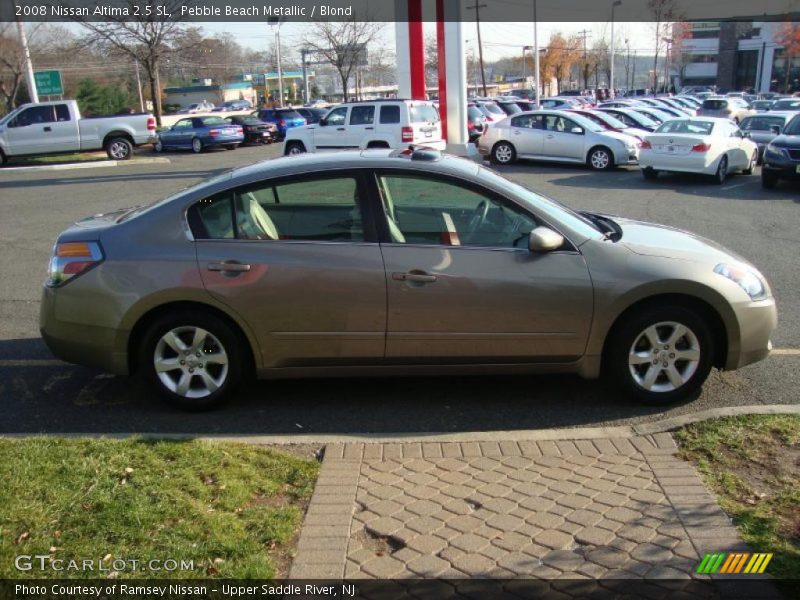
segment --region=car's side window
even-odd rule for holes
[[[56,120],[60,122],[64,122],[72,120],[71,118],[68,106],[65,104],[55,105],[56,115]]]
[[[355,106],[351,109],[350,120],[350,125],[372,125],[374,121],[375,106]]]
[[[531,129],[539,128],[539,124],[537,122],[541,123],[541,116],[527,114],[512,118],[511,123],[512,127],[518,127],[522,128]]]
[[[235,230],[233,226],[233,214],[231,200],[231,196],[229,192],[222,193],[202,200],[192,206],[187,213],[189,224],[195,239],[233,239],[235,235]]]
[[[34,106],[23,111],[15,118],[16,126],[25,126],[34,124],[49,123],[54,122],[54,111],[52,105],[46,105],[44,106]]]
[[[192,128],[192,120],[190,119],[179,120],[175,125],[175,129],[187,129]]]
[[[327,125],[344,125],[347,115],[348,107],[341,107],[333,110],[327,115],[326,119]]]
[[[359,204],[358,183],[355,178],[345,176],[305,179],[251,186],[237,190],[235,202],[238,237],[246,239],[267,240],[296,240],[357,242],[364,241],[362,217]]]
[[[381,106],[380,113],[380,124],[395,124],[400,123],[400,107],[397,105],[387,105]]]
[[[394,243],[458,246],[476,246],[510,248],[527,248],[527,240],[531,230],[537,226],[535,219],[513,203],[503,201],[450,180],[424,178],[413,175],[379,175],[378,182],[391,238]]]

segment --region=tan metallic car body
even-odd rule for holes
[[[145,209],[102,215],[77,223],[59,236],[57,245],[92,241],[102,249],[103,260],[67,281],[45,285],[41,307],[41,333],[50,348],[59,358],[121,375],[153,370],[151,356],[161,334],[156,324],[166,319],[176,328],[183,315],[209,315],[225,329],[215,337],[226,345],[231,366],[253,367],[259,377],[570,372],[594,379],[608,363],[614,344],[630,345],[621,331],[649,315],[674,321],[689,310],[709,327],[698,362],[732,370],[766,357],[776,321],[775,302],[765,281],[747,262],[708,240],[667,227],[618,218],[599,225],[470,161],[421,152],[412,158],[385,150],[282,158],[239,169],[203,183]],[[364,240],[351,242],[280,239],[198,239],[186,216],[199,202],[235,191],[237,200],[252,186],[341,175],[356,181]],[[460,226],[461,244],[454,243],[455,231],[447,243],[400,243],[381,202],[382,188],[375,183],[393,177],[452,185],[490,200],[489,205],[537,226],[521,244],[510,248],[467,244],[470,233]],[[739,265],[763,282],[763,295],[753,300],[738,282],[714,272],[719,264]],[[210,406],[227,388],[209,398],[171,399],[188,408]],[[646,389],[639,395],[648,400],[673,399],[686,391],[680,388],[662,395]],[[671,360],[661,348],[653,348],[656,360]]]

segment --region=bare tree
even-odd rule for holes
[[[305,46],[311,50],[323,60],[333,66],[337,72],[341,81],[343,101],[348,101],[348,86],[351,75],[356,68],[364,63],[363,53],[370,43],[377,39],[383,28],[383,24],[351,20],[342,22],[318,22],[314,23],[305,42]]]
[[[795,22],[783,22],[778,30],[776,37],[776,42],[782,46],[785,66],[784,80],[784,85],[783,90],[785,94],[791,91],[791,76],[793,59],[800,54],[800,25]]]
[[[89,32],[84,38],[85,44],[102,44],[134,59],[142,66],[149,86],[154,108],[154,114],[159,127],[161,123],[162,109],[161,105],[160,72],[163,61],[177,49],[173,45],[185,26],[176,20],[157,16],[154,9],[151,15],[145,17],[143,13],[138,16],[108,17],[106,21],[97,21],[79,20],[81,24]],[[179,15],[185,0],[165,0],[162,4],[171,15]],[[136,14],[133,0],[127,0],[131,15]]]
[[[676,0],[648,0],[648,7],[652,16],[653,22],[653,29],[655,37],[655,44],[653,74],[653,93],[657,92],[658,84],[658,61],[661,48],[665,46],[665,39],[668,39],[672,26],[672,22],[680,20],[680,14],[676,4]]]
[[[16,104],[16,100],[25,77],[25,57],[19,39],[16,34],[16,24],[7,23],[0,23],[0,88],[6,111],[14,110]]]

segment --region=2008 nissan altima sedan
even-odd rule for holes
[[[599,214],[575,212],[470,161],[419,149],[402,151],[377,150],[279,158],[226,173],[152,205],[86,218],[60,234],[55,245],[41,307],[41,333],[55,356],[122,375],[141,372],[169,402],[189,410],[218,405],[247,374],[270,377],[573,372],[590,379],[604,374],[626,394],[654,404],[675,401],[698,391],[711,368],[735,369],[767,357],[776,323],[776,304],[764,276],[744,259],[710,241],[673,228]]]

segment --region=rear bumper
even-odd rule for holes
[[[244,135],[239,135],[235,136],[227,136],[207,137],[203,139],[203,144],[208,147],[222,145],[235,144],[239,144],[243,143],[244,139]]]
[[[709,163],[706,157],[697,153],[684,155],[672,156],[661,154],[657,154],[651,151],[640,152],[639,159],[639,165],[643,168],[651,168],[656,170],[707,174],[712,175],[716,172],[719,157]]]
[[[446,149],[447,144],[445,140],[431,140],[421,139],[408,144],[417,147],[426,147],[442,151]]]

